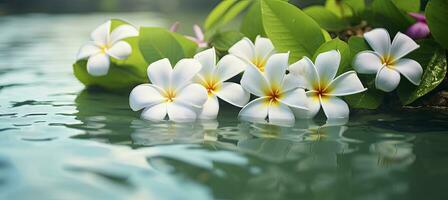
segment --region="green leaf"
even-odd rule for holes
[[[339,31],[344,29],[349,26],[348,25],[347,21],[346,21],[342,19],[332,12],[322,6],[312,6],[303,10],[304,12],[312,18],[323,28],[330,31]]]
[[[365,0],[343,0],[343,1],[347,6],[351,8],[351,10],[355,13],[353,14],[358,14],[364,11],[365,9]]]
[[[365,50],[369,50],[370,48],[366,41],[365,42],[364,38],[356,36],[349,37],[348,44],[350,48],[350,54],[351,56],[350,61],[350,65],[355,55],[360,52]]]
[[[438,43],[442,45],[445,49],[448,49],[448,1],[444,0],[432,0],[428,2],[428,3],[425,10],[426,19],[432,35]]]
[[[210,29],[217,24],[222,17],[229,9],[231,7],[238,1],[236,0],[226,0],[224,1],[223,1],[214,8],[207,17],[205,21],[204,26],[205,30],[209,30]]]
[[[246,15],[243,19],[241,26],[241,32],[253,41],[259,35],[264,37],[267,35],[266,34],[263,27],[261,9],[261,5],[260,1],[256,1],[250,8]]]
[[[419,12],[420,8],[420,0],[392,0],[395,5],[401,10],[405,11],[406,12]]]
[[[332,50],[339,50],[339,51],[341,55],[341,60],[340,65],[338,70],[338,74],[340,74],[344,72],[349,71],[349,67],[348,67],[350,59],[350,49],[347,43],[346,43],[338,38],[329,41],[323,44],[318,48],[313,57],[313,60],[315,60],[317,56],[321,53],[326,52]]]
[[[196,44],[194,42],[190,42],[182,36],[161,28],[148,27],[144,27],[140,29],[140,37],[139,46],[142,53],[145,59],[149,63],[151,63],[164,58],[168,58],[173,64],[178,62],[181,59],[187,57],[191,57],[194,49],[196,48]]]
[[[242,33],[235,31],[229,31],[225,32],[221,32],[214,35],[211,39],[211,43],[217,50],[222,51],[226,51],[233,45],[237,42],[241,40],[244,36]]]
[[[252,3],[252,1],[248,0],[244,0],[238,2],[228,10],[222,18],[222,20],[221,24],[224,25],[228,23],[234,19],[236,17]]]
[[[187,38],[183,35],[173,32],[171,32],[171,33],[179,43],[181,45],[184,52],[184,57],[187,58],[193,57],[197,51],[198,47],[196,43],[193,41]]]
[[[401,101],[405,105],[409,104],[436,88],[444,79],[447,72],[447,64],[445,51],[439,47],[436,43],[431,40],[425,40],[420,43],[420,48],[410,54],[409,57],[415,60],[421,64],[424,70],[421,82],[419,86],[413,86],[410,82],[406,80],[402,80],[398,89],[398,93]]]
[[[290,51],[290,60],[295,61],[300,59],[304,56],[311,57],[317,49],[325,40],[320,27],[314,20],[298,8],[286,2],[273,0],[263,0],[261,3],[263,25],[268,37],[271,39],[275,47],[278,51],[285,52]]]
[[[410,17],[403,11],[398,8],[393,1],[387,0],[374,0],[372,4],[373,18],[369,20],[371,24],[376,27],[383,27],[389,30],[389,33],[394,34],[399,31],[405,30],[415,21]]]
[[[353,15],[352,9],[342,0],[327,0],[325,4],[325,8],[329,10],[339,17],[343,18],[344,17],[349,17]]]

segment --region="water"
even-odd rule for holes
[[[71,66],[79,46],[86,41],[91,30],[112,15],[106,14],[84,15],[29,15],[0,17],[0,199],[242,199],[448,199],[446,189],[448,174],[448,118],[446,114],[433,112],[367,113],[355,113],[347,124],[327,123],[323,120],[309,121],[300,121],[293,127],[284,127],[236,121],[237,109],[225,105],[217,121],[209,121],[193,123],[153,123],[139,119],[138,114],[129,110],[127,94],[112,94],[96,91],[88,91],[73,77]],[[122,14],[136,24],[159,26],[169,26],[165,16],[146,14]]]

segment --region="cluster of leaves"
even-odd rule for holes
[[[325,5],[311,6],[303,10],[285,0],[226,0],[219,3],[206,19],[204,26],[206,30],[206,34],[212,45],[221,51],[225,51],[235,42],[245,36],[253,40],[258,35],[269,37],[278,51],[284,52],[290,51],[290,62],[294,62],[305,56],[315,59],[317,54],[328,50],[337,49],[341,52],[342,59],[338,74],[353,69],[351,65],[353,58],[359,51],[371,49],[362,37],[363,33],[373,28],[382,27],[387,29],[392,36],[399,31],[403,32],[416,21],[407,14],[411,12],[421,12],[421,0],[375,0],[371,1],[359,0],[327,0]],[[396,92],[403,106],[409,104],[433,90],[444,80],[447,71],[446,52],[448,45],[448,2],[444,0],[431,0],[424,9],[425,14],[432,35],[428,38],[417,41],[421,47],[408,56],[420,63],[424,70],[421,84],[417,87],[403,80]],[[368,91],[360,94],[349,96],[346,99],[353,108],[377,109],[383,102],[385,93],[376,89],[374,85],[375,75],[359,75]],[[242,18],[240,30],[229,30],[228,27],[234,27],[234,23],[240,14]]]

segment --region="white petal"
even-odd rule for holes
[[[193,29],[195,33],[196,38],[201,41],[202,41],[206,38],[205,37],[201,28],[199,28],[201,27],[195,24],[193,27]]]
[[[294,90],[283,94],[284,97],[280,101],[288,106],[293,107],[295,107],[293,108],[308,110],[308,100],[305,92],[304,89],[299,88],[299,89]]]
[[[91,40],[92,40],[98,45],[104,45],[108,43],[110,31],[111,22],[109,19],[108,21],[96,28],[91,34]]]
[[[250,98],[250,94],[242,88],[242,86],[238,84],[229,82],[224,82],[221,87],[216,93],[217,96],[223,100],[229,103],[238,107],[242,107],[247,104]]]
[[[172,68],[169,60],[165,58],[152,63],[148,66],[147,73],[151,83],[165,90],[169,88],[170,86],[171,77],[172,73]]]
[[[193,107],[190,107],[186,105],[179,103],[168,103],[167,105],[167,109],[168,115],[170,120],[178,122],[187,122],[196,120],[197,114]]]
[[[382,56],[387,55],[389,55],[391,43],[389,34],[386,29],[381,28],[377,28],[364,34],[364,37],[367,41],[373,50],[378,53]]]
[[[393,91],[398,85],[400,81],[400,76],[398,72],[387,67],[382,67],[384,68],[380,69],[376,76],[375,83],[376,88],[383,91],[388,92]]]
[[[416,49],[419,48],[419,45],[412,39],[406,35],[400,32],[398,32],[392,42],[390,53],[394,61],[398,60],[399,59]]]
[[[126,59],[132,52],[132,48],[131,47],[127,42],[121,41],[116,43],[106,52],[110,55],[110,56],[120,60]]]
[[[87,70],[90,75],[95,76],[102,76],[107,74],[108,72],[110,63],[109,56],[105,54],[100,53],[89,57],[87,64]]]
[[[311,91],[307,91],[306,93],[307,99],[307,106],[308,110],[300,109],[299,109],[292,107],[292,109],[294,113],[297,118],[307,119],[312,118],[319,112],[321,106],[319,97],[316,93]]]
[[[347,118],[349,115],[349,109],[347,104],[341,99],[337,97],[331,97],[327,96],[322,98],[321,99],[321,104],[325,114],[327,117],[328,118]]]
[[[241,86],[249,92],[255,95],[260,97],[265,95],[265,91],[269,89],[270,89],[268,82],[263,74],[254,66],[250,65],[246,69],[241,79]]]
[[[268,113],[268,121],[275,124],[278,123],[290,123],[295,121],[295,118],[293,113],[290,108],[286,105],[282,103],[275,103],[277,104],[272,104],[269,106]]]
[[[324,87],[332,81],[336,75],[336,74],[338,70],[341,58],[340,52],[336,50],[332,50],[322,53],[321,53],[316,57],[315,66],[317,71],[319,75],[319,79],[321,84],[321,87]]]
[[[353,71],[349,71],[342,74],[332,81],[326,90],[330,92],[329,93],[328,95],[335,96],[344,96],[359,93],[364,91],[368,89],[366,88],[365,88],[355,72]]]
[[[317,85],[315,84],[319,84],[319,79],[317,71],[314,65],[311,60],[307,57],[303,58],[297,62],[289,66],[289,69],[290,73],[300,79],[300,82],[304,84],[305,88],[311,90]]]
[[[110,40],[111,44],[113,44],[123,39],[130,37],[135,37],[139,35],[139,33],[137,29],[133,26],[131,25],[125,24],[117,27],[113,30],[110,36]]]
[[[129,97],[129,101],[131,109],[135,111],[139,110],[145,107],[149,107],[160,103],[164,100],[164,98],[161,93],[160,89],[155,86],[151,84],[143,84],[136,86],[131,92]]]
[[[208,94],[205,88],[199,84],[190,84],[185,87],[181,89],[178,93],[175,98],[175,102],[183,103],[184,104],[195,107],[199,108],[203,106],[203,105],[206,101],[208,97]]]
[[[268,115],[268,111],[269,103],[267,98],[265,97],[261,97],[263,98],[258,98],[250,102],[245,106],[240,111],[238,116],[244,119],[250,119],[248,120],[254,119],[261,120],[265,120]]]
[[[192,82],[192,80],[195,76],[201,69],[201,63],[194,59],[181,59],[175,66],[172,72],[172,76],[171,83],[172,87],[176,89],[179,89],[187,85]]]
[[[373,74],[377,73],[379,69],[383,66],[381,59],[378,54],[372,51],[368,50],[369,51],[364,51],[360,52],[354,57],[353,62],[353,67],[358,73],[367,74]]]
[[[255,41],[255,56],[256,58],[265,59],[265,60],[274,53],[274,47],[270,39],[258,36],[257,37]]]
[[[200,72],[198,73],[203,77],[207,77],[213,75],[215,69],[216,63],[216,53],[214,48],[210,48],[210,49],[205,50],[196,54],[194,57],[194,59],[195,59],[201,63],[202,67]]]
[[[246,37],[236,43],[230,48],[229,48],[228,52],[233,55],[243,59],[247,61],[251,62],[254,57],[255,57],[255,49],[254,45],[251,40]]]
[[[247,65],[240,59],[232,55],[226,55],[218,62],[216,72],[217,77],[221,83],[235,76],[244,71]]]
[[[415,85],[419,85],[421,81],[422,73],[423,75],[423,70],[420,64],[414,60],[404,58],[399,60],[392,66],[398,71],[412,83]]]
[[[286,70],[288,66],[289,53],[279,53],[271,56],[269,58],[266,63],[265,68],[265,73],[269,82],[271,86],[280,86],[282,82],[285,75]]]
[[[214,95],[209,95],[207,100],[204,104],[202,108],[199,113],[199,118],[202,119],[216,119],[219,111],[219,103],[217,97]]]
[[[99,53],[101,52],[101,49],[93,43],[89,42],[81,47],[77,55],[76,59],[79,60],[86,58]]]
[[[166,103],[162,103],[144,109],[141,114],[141,116],[143,119],[155,121],[159,121],[164,120],[167,114],[167,105]]]
[[[304,79],[301,79],[291,74],[287,74],[284,79],[282,85],[283,92],[287,92],[294,89],[299,88],[306,88],[306,84],[307,84]]]

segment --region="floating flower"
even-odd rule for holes
[[[196,119],[198,110],[203,106],[207,99],[207,91],[199,84],[192,83],[192,79],[201,69],[201,64],[197,61],[193,59],[181,59],[173,69],[168,59],[162,59],[149,65],[147,72],[150,80],[152,84],[142,84],[134,88],[131,92],[129,100],[131,109],[135,111],[145,108],[141,114],[142,118],[155,121],[164,120],[167,114],[171,121],[190,121]]]
[[[406,34],[407,35],[412,38],[415,39],[422,39],[428,37],[430,33],[430,30],[427,24],[426,19],[424,15],[419,13],[410,13],[408,14],[416,20],[416,22],[407,29]]]
[[[288,61],[289,53],[279,53],[271,56],[267,61],[265,67],[265,73],[263,73],[254,66],[249,64],[241,80],[241,85],[249,92],[259,97],[243,107],[239,114],[240,117],[251,120],[262,121],[266,120],[270,123],[287,123],[294,122],[295,118],[291,108],[306,110],[307,107],[305,91],[301,88],[300,89],[296,78],[291,75],[284,75],[288,66]]]
[[[380,90],[387,92],[394,90],[398,85],[400,81],[400,73],[409,80],[409,81],[415,85],[419,85],[420,83],[423,70],[419,63],[411,59],[403,58],[405,55],[420,47],[413,40],[404,34],[398,32],[391,44],[389,33],[384,29],[375,29],[364,34],[364,37],[374,51],[363,51],[357,54],[354,59],[353,66],[358,73],[369,74],[376,74],[375,87]]]
[[[314,64],[308,57],[305,57],[289,67],[290,73],[302,80],[303,86],[310,91],[306,92],[308,100],[308,106],[309,110],[305,113],[299,113],[303,114],[305,118],[312,118],[317,114],[321,106],[327,118],[347,118],[349,115],[349,109],[347,104],[341,99],[338,97],[359,93],[366,90],[354,71],[348,71],[335,78],[338,70],[341,59],[340,51],[332,50],[318,55]]]
[[[194,58],[202,64],[202,68],[197,77],[197,82],[201,84],[208,92],[208,100],[204,105],[200,113],[199,118],[206,119],[212,119],[216,118],[219,110],[219,103],[217,97],[235,106],[242,107],[249,101],[250,94],[243,89],[240,84],[229,82],[223,82],[229,79],[244,71],[245,67],[245,63],[239,59],[232,55],[226,55],[216,64],[216,53],[214,47],[196,54]]]
[[[121,40],[129,37],[133,37],[138,36],[138,30],[134,27],[127,24],[121,25],[116,28],[110,33],[111,24],[110,20],[105,23],[101,25],[97,28],[91,33],[91,41],[81,47],[77,56],[77,60],[88,58],[87,65],[87,71],[90,75],[95,76],[102,76],[107,74],[109,69],[110,63],[110,57],[120,60],[125,59],[132,53],[132,49],[130,45],[126,42]]]
[[[272,43],[268,38],[265,38],[258,36],[257,37],[254,45],[250,39],[246,37],[241,40],[233,45],[228,51],[230,54],[234,55],[255,66],[262,72],[264,72],[267,61],[275,52],[274,47]]]

